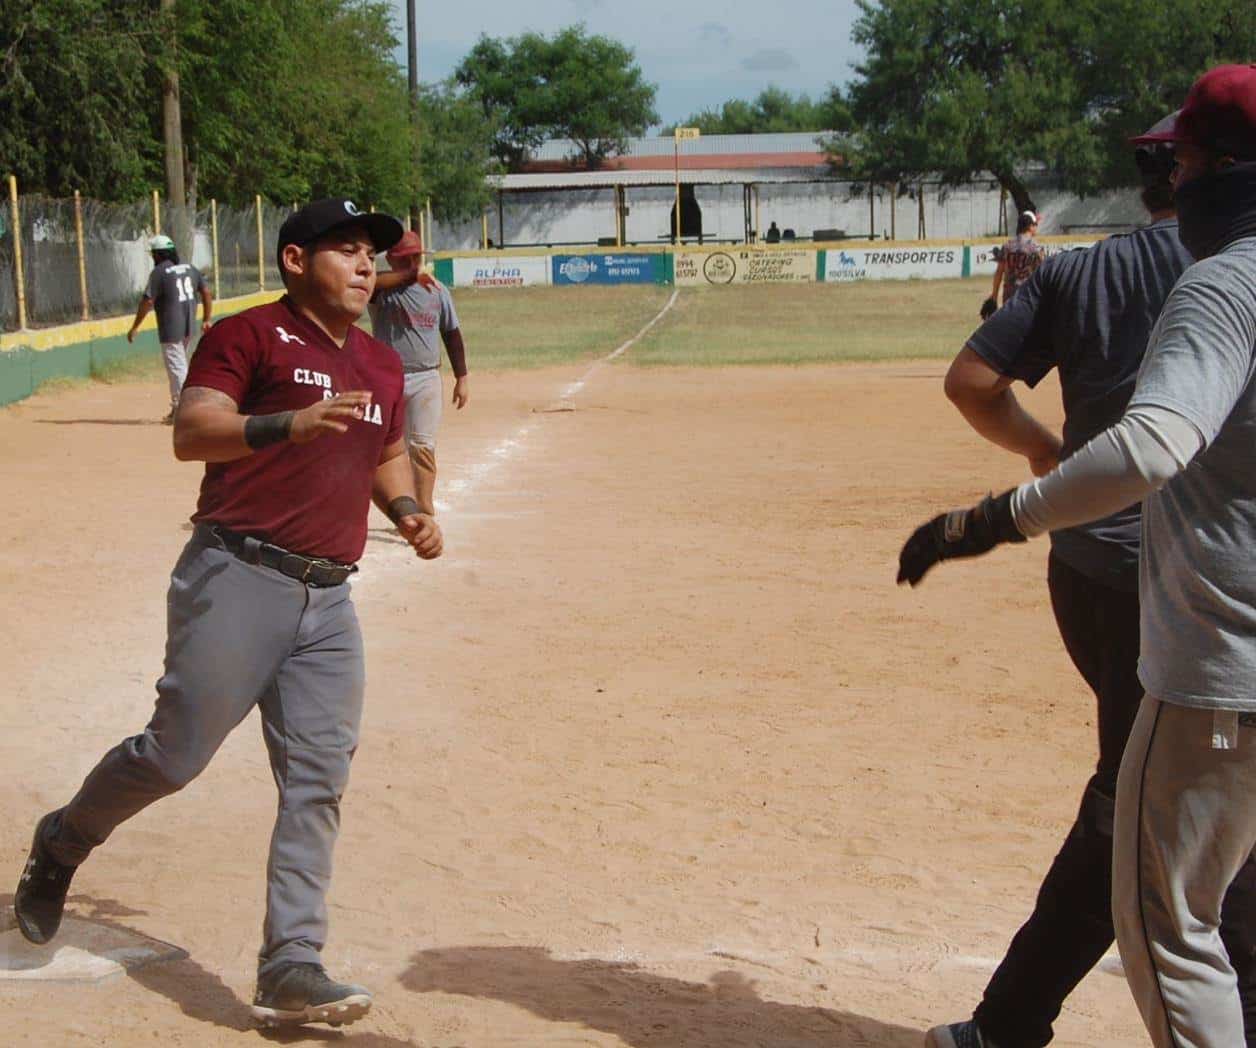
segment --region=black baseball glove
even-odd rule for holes
[[[994,297],[988,297],[982,304],[980,308],[980,318],[984,321],[990,318],[999,308],[997,303]]]
[[[908,582],[913,587],[919,584],[927,572],[939,561],[983,555],[1001,543],[1027,541],[1014,522],[1011,510],[1012,488],[997,497],[988,496],[972,508],[941,514],[917,529],[907,541],[901,550],[897,583]]]

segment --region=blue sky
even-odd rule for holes
[[[664,123],[675,122],[697,110],[717,106],[729,98],[751,98],[769,84],[817,97],[832,83],[845,84],[852,76],[851,64],[860,54],[850,40],[850,29],[858,12],[854,0],[795,0],[782,4],[741,0],[637,0],[476,0],[461,4],[437,4],[431,0],[418,0],[419,71],[422,81],[438,81],[448,76],[481,34],[505,38],[531,29],[549,35],[568,25],[583,22],[590,32],[610,36],[633,48],[646,78],[658,86],[657,107]],[[403,46],[398,59],[404,61],[405,0],[392,0]]]

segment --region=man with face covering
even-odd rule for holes
[[[1179,241],[1171,181],[1174,157],[1171,143],[1137,145],[1134,154],[1151,223],[1132,233],[1109,237],[1089,249],[1059,253],[1039,267],[1005,306],[973,333],[948,370],[944,390],[975,431],[993,443],[1026,458],[1032,471],[1040,476],[1119,420],[1127,407],[1154,325],[1173,286],[1193,260]],[[1053,1040],[1054,1024],[1068,995],[1112,946],[1111,889],[1113,813],[1121,758],[1144,693],[1137,674],[1139,651],[1138,565],[1142,510],[1137,502],[1099,521],[1052,532],[1047,582],[1056,623],[1069,656],[1094,695],[1098,757],[1075,818],[1039,890],[1032,913],[1016,933],[970,1020],[935,1027],[926,1035],[926,1048],[1042,1048]],[[1238,974],[1248,1022],[1248,1046],[1256,1048],[1256,862],[1248,861],[1229,892],[1221,932]],[[1058,373],[1065,413],[1063,441],[1022,406],[1012,389],[1017,381],[1034,387],[1054,368]],[[1175,113],[1154,125],[1148,136],[1174,127]]]
[[[1004,542],[1018,542],[1102,517],[1142,500],[1143,534],[1139,584],[1141,614],[1139,677],[1146,692],[1124,753],[1117,786],[1113,863],[1113,917],[1126,977],[1156,1048],[1233,1048],[1244,1043],[1243,1014],[1234,970],[1219,931],[1224,894],[1256,846],[1256,508],[1256,472],[1252,468],[1256,428],[1256,65],[1227,65],[1212,69],[1195,82],[1171,128],[1134,140],[1139,143],[1172,142],[1176,153],[1174,180],[1181,241],[1197,260],[1174,286],[1156,325],[1132,396],[1121,418],[1044,476],[967,509],[940,515],[916,530],[900,553],[899,581],[915,585],[940,560],[977,556]]]

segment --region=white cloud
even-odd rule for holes
[[[721,22],[707,21],[698,27],[698,38],[704,45],[726,47],[732,42],[732,34],[728,27]]]
[[[774,73],[787,72],[799,69],[799,63],[791,53],[779,48],[762,48],[742,60],[740,64],[743,69],[749,72],[765,72]]]

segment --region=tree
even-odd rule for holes
[[[404,210],[416,187],[406,81],[392,56],[396,46],[390,6],[382,0],[221,0],[211,8],[196,0],[183,0],[179,17],[185,141],[204,195],[247,204],[257,192],[281,202],[306,200],[326,195],[345,195],[395,211]]]
[[[1256,17],[1252,5],[1231,0],[1107,0],[1103,3],[1068,0],[859,0],[860,13],[851,35],[867,54],[848,93],[857,132],[844,141],[829,144],[834,160],[857,177],[885,181],[909,181],[933,174],[952,185],[989,170],[1008,190],[1020,211],[1034,205],[1021,174],[1028,165],[1044,165],[1079,194],[1132,181],[1127,139],[1180,105],[1188,85],[1207,66],[1256,52]]]
[[[654,106],[656,87],[646,82],[630,48],[600,35],[589,36],[582,24],[562,30],[552,38],[531,32],[504,40],[482,36],[454,73],[455,79],[482,108],[485,118],[497,128],[492,152],[509,169],[518,171],[534,148],[547,138],[559,137],[573,140],[586,167],[598,168],[608,157],[625,149],[627,136],[641,134],[658,119]]]
[[[458,93],[454,84],[450,82],[436,87],[421,86],[419,100],[420,138],[420,193],[432,198],[434,215],[443,221],[466,220],[482,214],[493,194],[484,176],[500,172],[500,165],[491,152],[495,129],[475,101]]]
[[[149,110],[160,102],[160,82],[152,77],[153,64],[167,51],[160,24],[141,2],[110,2],[106,0],[7,0],[0,13],[0,155],[26,191],[65,196],[77,189],[91,196],[136,198],[161,176],[161,145]]]
[[[795,96],[775,86],[768,86],[753,101],[735,100],[727,101],[717,109],[707,109],[689,116],[681,125],[699,127],[703,134],[746,134],[786,132],[844,131],[851,125],[849,109],[839,89],[832,86],[823,98],[813,101],[805,92]],[[675,130],[674,125],[664,128],[664,134],[670,134]]]
[[[188,182],[194,194],[237,204],[251,204],[255,193],[283,203],[342,193],[389,210],[403,210],[417,187],[405,80],[396,64],[391,5],[385,0],[220,0],[212,6],[197,0],[178,0],[172,12],[152,0],[10,0],[0,6],[0,155],[28,191],[65,197],[76,189],[102,200],[135,200],[162,183],[162,74],[176,69],[180,80]]]

